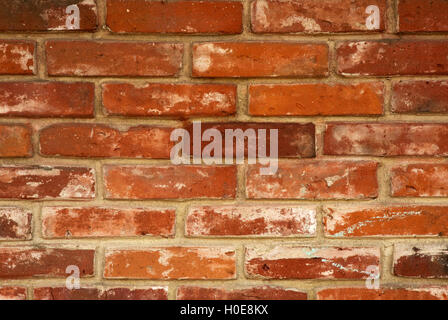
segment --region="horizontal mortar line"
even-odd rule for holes
[[[322,247],[371,247],[378,248],[396,245],[397,244],[420,244],[435,245],[447,242],[445,237],[409,237],[396,237],[374,238],[369,237],[359,238],[325,238],[321,239],[311,238],[284,238],[280,237],[272,238],[253,237],[249,238],[244,237],[238,238],[182,238],[180,239],[147,237],[143,239],[140,237],[120,239],[119,238],[95,239],[89,238],[57,239],[34,239],[36,242],[22,241],[0,242],[0,247],[4,248],[13,247],[42,247],[68,249],[78,248],[98,251],[98,246],[102,245],[107,250],[134,250],[170,247],[226,247],[236,249],[242,245],[252,247],[260,246],[264,247],[287,246]]]
[[[96,41],[112,40],[121,41],[145,41],[168,42],[213,42],[236,41],[270,41],[274,42],[285,41],[299,41],[322,42],[335,40],[340,41],[401,40],[446,40],[447,32],[398,32],[394,33],[390,32],[335,32],[305,33],[301,32],[293,33],[259,33],[249,32],[229,34],[211,33],[186,34],[178,33],[115,33],[102,30],[98,30],[93,32],[86,31],[74,32],[60,31],[62,32],[48,31],[20,31],[0,32],[0,36],[6,40],[12,39],[25,40],[31,40],[40,39],[44,40],[83,41],[87,40]]]
[[[292,124],[305,124],[312,123],[325,125],[326,124],[344,123],[351,124],[415,124],[419,125],[432,124],[447,124],[446,120],[440,120],[448,116],[448,114],[418,115],[387,114],[389,115],[367,116],[251,116],[245,115],[225,117],[194,117],[184,120],[173,118],[160,118],[156,119],[149,117],[110,117],[86,118],[52,118],[4,117],[0,117],[0,124],[23,124],[34,123],[36,128],[35,133],[49,126],[60,124],[83,125],[107,125],[112,126],[117,129],[126,130],[134,126],[145,126],[182,127],[185,123],[198,122],[219,124],[238,123],[244,124],[253,123]]]

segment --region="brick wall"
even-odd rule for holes
[[[199,1],[85,0],[0,0],[0,298],[37,299],[215,299],[448,299],[448,161],[448,123],[444,117],[448,111],[448,1],[395,0]],[[169,160],[173,128],[189,127],[194,119],[216,128],[279,128],[279,167],[275,176],[260,176],[258,164],[173,166]],[[81,289],[66,289],[67,265],[80,268]],[[372,267],[380,269],[380,289],[366,287],[365,281]],[[80,21],[70,18],[78,9]]]

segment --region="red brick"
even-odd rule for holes
[[[234,198],[236,193],[236,166],[230,166],[131,166],[117,166],[109,165],[104,167],[105,195],[107,199],[182,199],[205,198],[214,198],[223,199]]]
[[[299,76],[304,77],[320,77],[328,75],[328,46],[325,44],[311,44],[288,42],[209,42],[207,43],[197,43],[193,45],[193,66],[192,75],[195,77],[295,77]]]
[[[353,199],[376,198],[378,194],[377,171],[377,163],[364,161],[357,162],[343,161],[280,161],[277,172],[273,175],[260,175],[260,169],[264,166],[258,165],[249,165],[246,175],[246,193],[248,198],[255,199]]]
[[[349,237],[388,236],[448,236],[448,207],[444,206],[406,206],[362,206],[326,207],[325,210],[324,222],[325,234],[330,237]]]
[[[128,250],[110,249],[106,251],[104,277],[122,279],[126,278],[137,279],[234,279],[236,274],[235,257],[235,252],[233,248],[215,247],[169,247],[161,248],[153,247],[148,249]]]
[[[249,88],[249,114],[257,116],[282,116],[286,115],[293,116],[339,115],[379,115],[383,114],[384,97],[384,87],[382,82],[368,82],[370,83],[350,84],[295,84],[265,85],[251,85]]]
[[[185,234],[188,236],[264,236],[271,237],[294,236],[311,236],[315,235],[316,229],[316,209],[311,207],[275,206],[212,206],[194,207],[189,209],[186,219],[186,227]]]
[[[153,208],[149,209],[88,207],[44,207],[42,211],[42,233],[45,238],[69,238],[73,237],[77,238],[90,237],[127,237],[148,235],[170,237],[174,236],[175,213],[175,209],[161,209]]]
[[[188,286],[182,286],[177,289],[177,300],[307,300],[307,294],[296,289],[270,286],[263,286],[240,288],[228,288],[220,287],[212,288]]]
[[[32,214],[30,210],[14,207],[0,207],[0,240],[28,240],[32,238],[31,231],[32,233],[31,224],[32,218]]]
[[[448,113],[448,81],[401,81],[393,85],[392,102],[392,112],[397,113]]]
[[[0,287],[0,300],[26,300],[27,295],[26,292],[26,288],[20,287]]]
[[[263,33],[288,33],[303,32],[307,33],[368,32],[384,31],[386,18],[386,1],[384,0],[318,0],[285,1],[281,0],[257,0],[252,2],[252,28],[254,32]],[[378,29],[373,30],[369,30],[366,25],[366,21],[370,14],[366,12],[367,6],[374,5],[378,7],[380,15],[380,25]]]
[[[399,245],[395,244],[394,247],[394,252],[393,271],[394,275],[403,277],[424,278],[448,278],[448,250],[445,244],[431,244],[423,245],[419,244],[411,245],[403,244]]]
[[[147,287],[125,288],[106,288],[102,287],[98,288],[88,288],[84,287],[76,290],[70,290],[64,287],[42,287],[38,288],[34,288],[34,300],[167,300],[168,291],[166,287]]]
[[[32,156],[33,150],[31,142],[32,130],[29,125],[12,125],[0,124],[0,157],[28,157]]]
[[[439,123],[441,124],[433,123],[331,123],[326,126],[324,141],[324,153],[328,155],[361,155],[384,156],[444,156],[448,155],[448,124]]]
[[[345,42],[337,45],[338,72],[343,75],[350,76],[360,76],[358,75],[373,76],[408,75],[448,75],[448,41],[414,41],[388,40],[386,41],[373,41]]]
[[[0,199],[91,199],[95,197],[95,179],[94,170],[89,168],[75,167],[60,167],[26,166],[5,167],[0,167]]]
[[[86,82],[71,83],[61,82],[0,82],[0,116],[37,117],[93,117],[94,114],[95,84]]]
[[[45,128],[40,131],[40,153],[43,155],[53,156],[92,157],[138,158],[160,158],[169,159],[171,147],[175,144],[170,141],[170,135],[173,129],[166,127],[144,126],[133,127],[123,130],[119,130],[106,125],[94,124],[57,124]]]
[[[183,45],[171,43],[131,42],[99,41],[46,41],[46,50],[48,74],[52,76],[174,76],[178,74],[182,65]]]
[[[258,146],[259,139],[258,138],[258,133],[260,129],[266,129],[266,151],[268,154],[271,147],[271,137],[270,130],[278,129],[278,141],[277,139],[278,156],[288,158],[310,158],[315,157],[315,128],[314,124],[310,123],[301,124],[297,123],[277,123],[247,122],[238,122],[212,123],[208,122],[206,123],[201,123],[202,135],[205,130],[212,129],[216,129],[222,134],[222,153],[224,157],[228,148],[226,148],[225,141],[226,130],[235,130],[240,129],[244,132],[251,129],[255,130],[255,134],[257,138],[256,145]],[[193,137],[193,126],[189,125],[186,129],[190,132],[190,136]],[[245,152],[246,158],[248,154],[248,143],[244,142]],[[211,142],[205,141],[202,144],[202,150]],[[236,155],[236,143],[233,143],[233,155]],[[258,151],[258,147],[256,149]]]
[[[108,83],[102,85],[103,91],[103,102],[106,112],[110,115],[143,116],[165,116],[178,117],[201,116],[225,116],[234,114],[236,111],[236,85],[206,84],[159,84],[149,83],[142,87],[131,84],[121,83]]]
[[[401,32],[435,32],[448,31],[448,2],[444,0],[433,0],[429,1],[413,0],[398,0],[398,18],[399,24],[397,29]]]
[[[243,7],[241,2],[231,1],[151,1],[129,0],[107,0],[107,25],[112,32],[127,33],[209,33],[234,34],[242,32],[242,15]]]
[[[330,288],[322,289],[317,292],[317,298],[320,300],[448,300],[448,289],[445,287],[428,287],[406,288],[395,288],[391,287],[378,289],[372,289],[357,287],[345,287],[341,288]]]
[[[444,197],[448,196],[448,164],[441,164],[425,163],[423,164],[411,164],[393,167],[391,170],[391,195],[397,197]]]
[[[4,247],[0,249],[0,278],[16,279],[17,278],[48,277],[67,277],[66,268],[72,265],[79,267],[80,272],[80,277],[92,276],[94,273],[94,258],[95,250],[79,249],[38,248],[36,247]]]
[[[91,0],[48,0],[44,1],[36,0],[0,0],[0,31],[64,31],[69,30],[65,21],[72,15],[66,13],[66,8],[71,5],[76,5],[79,10],[79,28],[70,30],[88,31],[92,31],[96,29],[97,25],[97,10],[95,1]]]
[[[35,42],[24,41],[20,41],[0,40],[0,75],[31,75],[35,74],[36,67],[35,56]]]
[[[380,252],[379,248],[351,248],[329,247],[308,247],[292,245],[277,245],[279,246],[253,247],[246,248],[245,259],[245,272],[249,278],[274,279],[363,279],[368,277],[370,273],[367,270],[369,266],[375,266],[379,268]]]

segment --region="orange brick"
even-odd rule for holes
[[[330,237],[365,237],[374,236],[378,237],[399,236],[448,236],[448,217],[446,214],[448,207],[442,206],[365,206],[355,205],[341,207],[331,206],[325,208],[324,224],[325,230],[325,234]]]
[[[392,112],[397,113],[448,113],[448,81],[401,81],[394,84],[393,87],[392,100],[391,104]]]
[[[105,264],[104,277],[123,279],[127,278],[134,279],[234,279],[236,274],[235,257],[235,252],[233,248],[211,247],[171,247],[159,248],[153,247],[153,248],[133,250],[110,249],[106,251],[106,260]]]
[[[299,76],[306,77],[322,77],[328,75],[328,46],[325,44],[310,44],[287,42],[209,42],[207,43],[197,43],[193,45],[193,66],[192,75],[195,77],[295,77]]]
[[[0,300],[26,300],[27,295],[26,292],[26,288],[20,287],[0,287]]]
[[[186,236],[264,236],[272,237],[293,236],[311,236],[315,235],[316,229],[316,209],[311,207],[275,206],[216,206],[192,207],[188,212],[186,220]]]
[[[296,289],[268,286],[263,286],[243,288],[212,288],[188,286],[182,286],[177,289],[177,299],[180,300],[307,300],[307,294]]]
[[[317,292],[317,298],[320,300],[448,300],[448,289],[445,287],[433,287],[402,288],[389,288],[373,289],[353,287],[331,288],[322,289]]]
[[[0,51],[2,54],[0,57],[0,75],[34,75],[37,67],[35,60],[35,42],[23,41],[4,40],[0,40]]]
[[[254,32],[261,33],[294,33],[298,32],[311,33],[364,32],[376,32],[385,30],[386,12],[386,0],[303,0],[299,1],[289,0],[256,0],[252,2],[252,28]],[[366,21],[370,14],[366,12],[367,7],[372,5],[377,6],[379,13],[379,28],[370,31],[367,26]]]
[[[225,116],[234,114],[236,111],[236,86],[232,85],[206,84],[157,84],[149,83],[142,87],[131,84],[119,83],[107,83],[102,85],[103,91],[103,102],[105,110],[109,115],[140,116],[158,116],[181,117],[204,116]]]
[[[138,76],[176,76],[180,70],[182,65],[183,45],[170,43],[133,42],[99,41],[64,41],[46,41],[46,53],[48,74],[52,76]]]
[[[34,288],[34,300],[167,300],[168,291],[166,287],[154,287],[120,288],[82,288],[74,290],[70,290],[64,287],[42,287],[38,288]]]
[[[5,167],[0,167],[0,199],[87,199],[91,199],[95,197],[95,181],[94,170],[90,168],[74,167],[53,167],[25,166]]]
[[[380,82],[347,85],[345,84],[323,84],[251,85],[249,88],[249,114],[257,116],[305,116],[328,115],[379,115],[383,114],[384,97],[384,85]]]
[[[411,164],[393,167],[390,172],[391,180],[391,194],[395,197],[444,197],[448,196],[448,182],[447,178],[448,172],[448,165],[444,164],[439,164],[423,163],[421,164]]]
[[[243,7],[241,2],[233,1],[153,1],[128,0],[107,0],[107,25],[113,32],[126,33],[199,33],[211,33],[230,34],[241,33],[242,29],[242,15]]]
[[[0,249],[0,278],[7,279],[29,278],[36,277],[59,277],[63,278],[67,276],[66,272],[67,266],[77,266],[80,271],[80,277],[92,276],[94,273],[94,258],[95,250],[79,249],[38,248],[36,247],[4,247]]]
[[[0,240],[28,240],[32,238],[32,230],[31,226],[32,216],[32,212],[26,209],[15,207],[0,207]]]
[[[448,18],[447,14],[448,10],[448,5],[447,1],[443,0],[419,1],[420,0],[398,0],[398,18],[399,24],[397,29],[401,32],[435,32],[448,31]]]
[[[234,198],[236,193],[236,166],[117,166],[109,165],[104,167],[105,195],[107,199],[178,199],[211,198],[225,199]]]
[[[329,155],[361,155],[384,156],[444,156],[448,155],[448,125],[443,123],[350,123],[330,123],[326,125],[324,141],[324,154]]]
[[[32,156],[33,152],[33,148],[31,142],[32,130],[29,125],[12,125],[0,124],[0,157],[28,157]]]
[[[278,245],[274,246],[253,246],[246,248],[245,261],[245,271],[249,278],[264,279],[366,279],[370,274],[367,270],[369,266],[375,266],[379,268],[380,252],[379,248],[349,248],[327,247],[309,247],[290,245]]]
[[[94,95],[95,86],[93,83],[85,82],[69,83],[65,82],[0,82],[0,116],[35,117],[90,117],[94,116]]]
[[[54,156],[91,157],[132,158],[158,158],[169,159],[170,155],[170,150],[174,143],[170,141],[170,135],[173,129],[166,127],[144,126],[132,127],[126,130],[119,130],[106,125],[96,124],[92,125],[88,124],[57,124],[45,128],[40,131],[40,151],[41,155]]]
[[[387,41],[369,41],[345,42],[337,44],[337,50],[338,72],[343,75],[348,76],[381,76],[404,75],[448,75],[448,41],[427,41],[397,40],[389,40]]]
[[[61,238],[106,237],[127,237],[151,235],[156,236],[172,237],[174,235],[175,213],[175,209],[159,209],[155,208],[147,209],[115,208],[91,207],[44,207],[42,210],[42,233],[45,238]]]
[[[378,194],[377,172],[377,162],[321,161],[285,161],[279,161],[278,170],[274,175],[260,175],[260,169],[264,166],[258,165],[249,165],[246,174],[246,194],[248,198],[253,199],[353,199],[376,198]]]

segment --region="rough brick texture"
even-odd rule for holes
[[[391,191],[391,195],[395,197],[444,197],[448,196],[448,181],[446,177],[448,173],[448,165],[444,164],[439,164],[424,163],[420,164],[412,164],[399,166],[392,168],[390,173],[391,177],[390,185]]]
[[[26,292],[26,288],[20,287],[0,287],[0,300],[25,300],[27,297]]]
[[[94,116],[94,84],[86,82],[0,82],[0,116],[21,117],[32,117],[36,118],[41,117],[86,118],[90,118]]]
[[[106,166],[104,172],[106,198],[113,199],[183,199],[206,198],[234,198],[236,191],[236,168],[233,166],[221,166],[217,167],[209,166],[124,166]]]
[[[448,278],[448,264],[447,260],[448,256],[448,250],[445,244],[420,245],[416,244],[414,246],[410,245],[394,245],[394,263],[393,270],[395,275],[402,277],[427,278]]]
[[[249,278],[278,279],[360,279],[367,278],[370,273],[366,271],[369,266],[379,266],[380,253],[377,248],[349,248],[327,247],[304,247],[288,245],[284,246],[265,247],[255,246],[246,248],[245,261],[245,270]]]
[[[76,167],[29,167],[9,166],[7,167],[0,167],[0,198],[5,199],[92,199],[95,195],[95,181],[94,170],[90,168]]]
[[[94,272],[94,250],[86,249],[39,248],[35,247],[2,247],[0,250],[0,278],[5,279],[15,279],[37,277],[65,277],[67,267],[72,265],[78,267],[80,271],[80,277],[92,276]]]
[[[448,18],[446,14],[448,10],[448,5],[447,1],[441,0],[422,1],[416,0],[398,0],[398,13],[399,25],[398,27],[400,32],[433,32],[448,31]]]
[[[376,172],[378,163],[371,162],[327,161],[292,161],[281,161],[276,174],[272,175],[264,175],[260,174],[260,169],[261,165],[249,165],[246,175],[246,193],[248,198],[255,199],[354,199],[373,198],[377,197],[378,188]]]
[[[374,236],[378,237],[395,236],[448,236],[448,216],[446,215],[447,207],[441,206],[381,206],[375,207],[361,206],[357,207],[353,206],[347,207],[329,207],[324,210],[326,214],[324,218],[325,233],[331,237],[365,237]]]
[[[170,134],[173,128],[140,126],[121,131],[105,125],[67,124],[58,124],[43,129],[40,133],[40,152],[42,155],[55,156],[90,157],[145,158],[169,158],[170,148],[173,144],[170,140]]]
[[[398,113],[446,113],[448,110],[448,81],[401,81],[394,84],[392,97],[391,108],[393,112]]]
[[[31,236],[32,227],[31,229],[32,213],[28,210],[24,209],[15,207],[0,207],[0,240],[27,240],[31,239],[32,235]]]
[[[296,289],[290,289],[278,287],[264,286],[260,287],[240,288],[233,289],[217,288],[196,287],[190,286],[180,286],[177,291],[177,299],[182,300],[307,300],[307,294]]]
[[[167,287],[159,287],[123,288],[82,288],[75,290],[69,290],[64,287],[41,287],[39,288],[35,288],[33,292],[35,300],[167,300]]]
[[[0,157],[27,157],[32,156],[33,151],[31,142],[32,130],[29,126],[25,125],[12,125],[0,124]]]
[[[123,83],[108,83],[103,85],[103,102],[105,110],[109,115],[136,116],[142,117],[147,116],[183,117],[202,116],[224,116],[236,113],[236,86],[232,85],[200,84],[195,85],[189,84],[156,84],[148,83],[143,86],[139,86]]]
[[[392,40],[390,41],[369,41],[347,42],[339,43],[337,47],[337,52],[338,72],[343,75],[350,76],[355,76],[359,75],[372,76],[409,75],[448,75],[448,41],[432,41]]]
[[[317,294],[318,300],[448,300],[448,287],[431,287],[409,288],[396,288],[388,287],[376,290],[375,289],[346,287],[344,288],[332,288],[320,290]]]
[[[324,143],[324,153],[330,155],[361,155],[384,156],[446,156],[448,153],[448,125],[444,123],[437,124],[433,123],[329,123],[326,127]]]
[[[448,300],[448,39],[448,0],[0,0],[0,299],[51,300],[199,300],[203,299],[238,300]],[[79,289],[69,290],[65,284],[76,272],[78,266],[81,278]],[[366,286],[377,273],[379,289]]]
[[[95,2],[91,0],[49,0],[45,1],[35,0],[0,0],[0,31],[65,31],[69,30],[78,31],[94,31],[97,26],[97,7]],[[67,23],[67,21],[72,22],[70,18],[72,11],[70,6],[76,6],[79,11],[79,26],[74,26],[73,23]]]
[[[178,1],[174,2],[154,1],[126,0],[107,0],[107,25],[112,32],[123,33],[206,33],[233,34],[242,32],[242,14],[243,8],[241,2],[231,1]]]
[[[106,252],[105,263],[104,277],[121,279],[125,278],[138,279],[231,279],[235,278],[236,271],[235,260],[235,252],[233,248],[215,247],[178,247],[152,248],[135,250],[124,250],[114,249]],[[134,262],[130,265],[128,261]]]
[[[281,207],[253,206],[241,207],[194,207],[189,210],[186,222],[186,235],[191,236],[294,236],[311,236],[315,234],[316,228],[316,210],[312,208],[289,207],[285,206]]]
[[[44,238],[97,237],[127,237],[151,235],[169,237],[174,235],[175,210],[169,209],[131,209],[88,207],[77,208],[69,207],[47,207],[42,209],[42,230]]]
[[[319,77],[328,75],[328,47],[324,44],[308,44],[287,42],[283,43],[275,42],[237,42],[231,43],[227,42],[217,43],[209,43],[198,43],[193,45],[193,66],[192,75],[195,77]]]
[[[128,76],[130,75],[139,77],[144,76],[176,76],[181,68],[182,62],[183,46],[181,44],[167,43],[129,42],[95,41],[48,41],[46,44],[46,50],[48,74],[52,76]]]
[[[384,31],[385,27],[386,0],[360,0],[356,1],[346,0],[310,0],[300,1],[288,0],[284,1],[280,0],[256,0],[252,2],[252,30],[257,33],[294,33],[298,32],[313,33],[363,32],[370,31],[365,22],[369,15],[366,9],[373,4],[378,7],[380,15],[379,26],[371,31]]]
[[[350,85],[338,84],[334,85],[316,84],[282,85],[251,85],[249,91],[249,114],[256,116],[302,116],[331,115],[381,115],[383,112],[383,85],[380,83],[361,83],[363,84]]]
[[[30,75],[34,74],[36,70],[35,55],[35,42],[16,41],[0,40],[0,52],[2,53],[0,57],[0,75]]]

